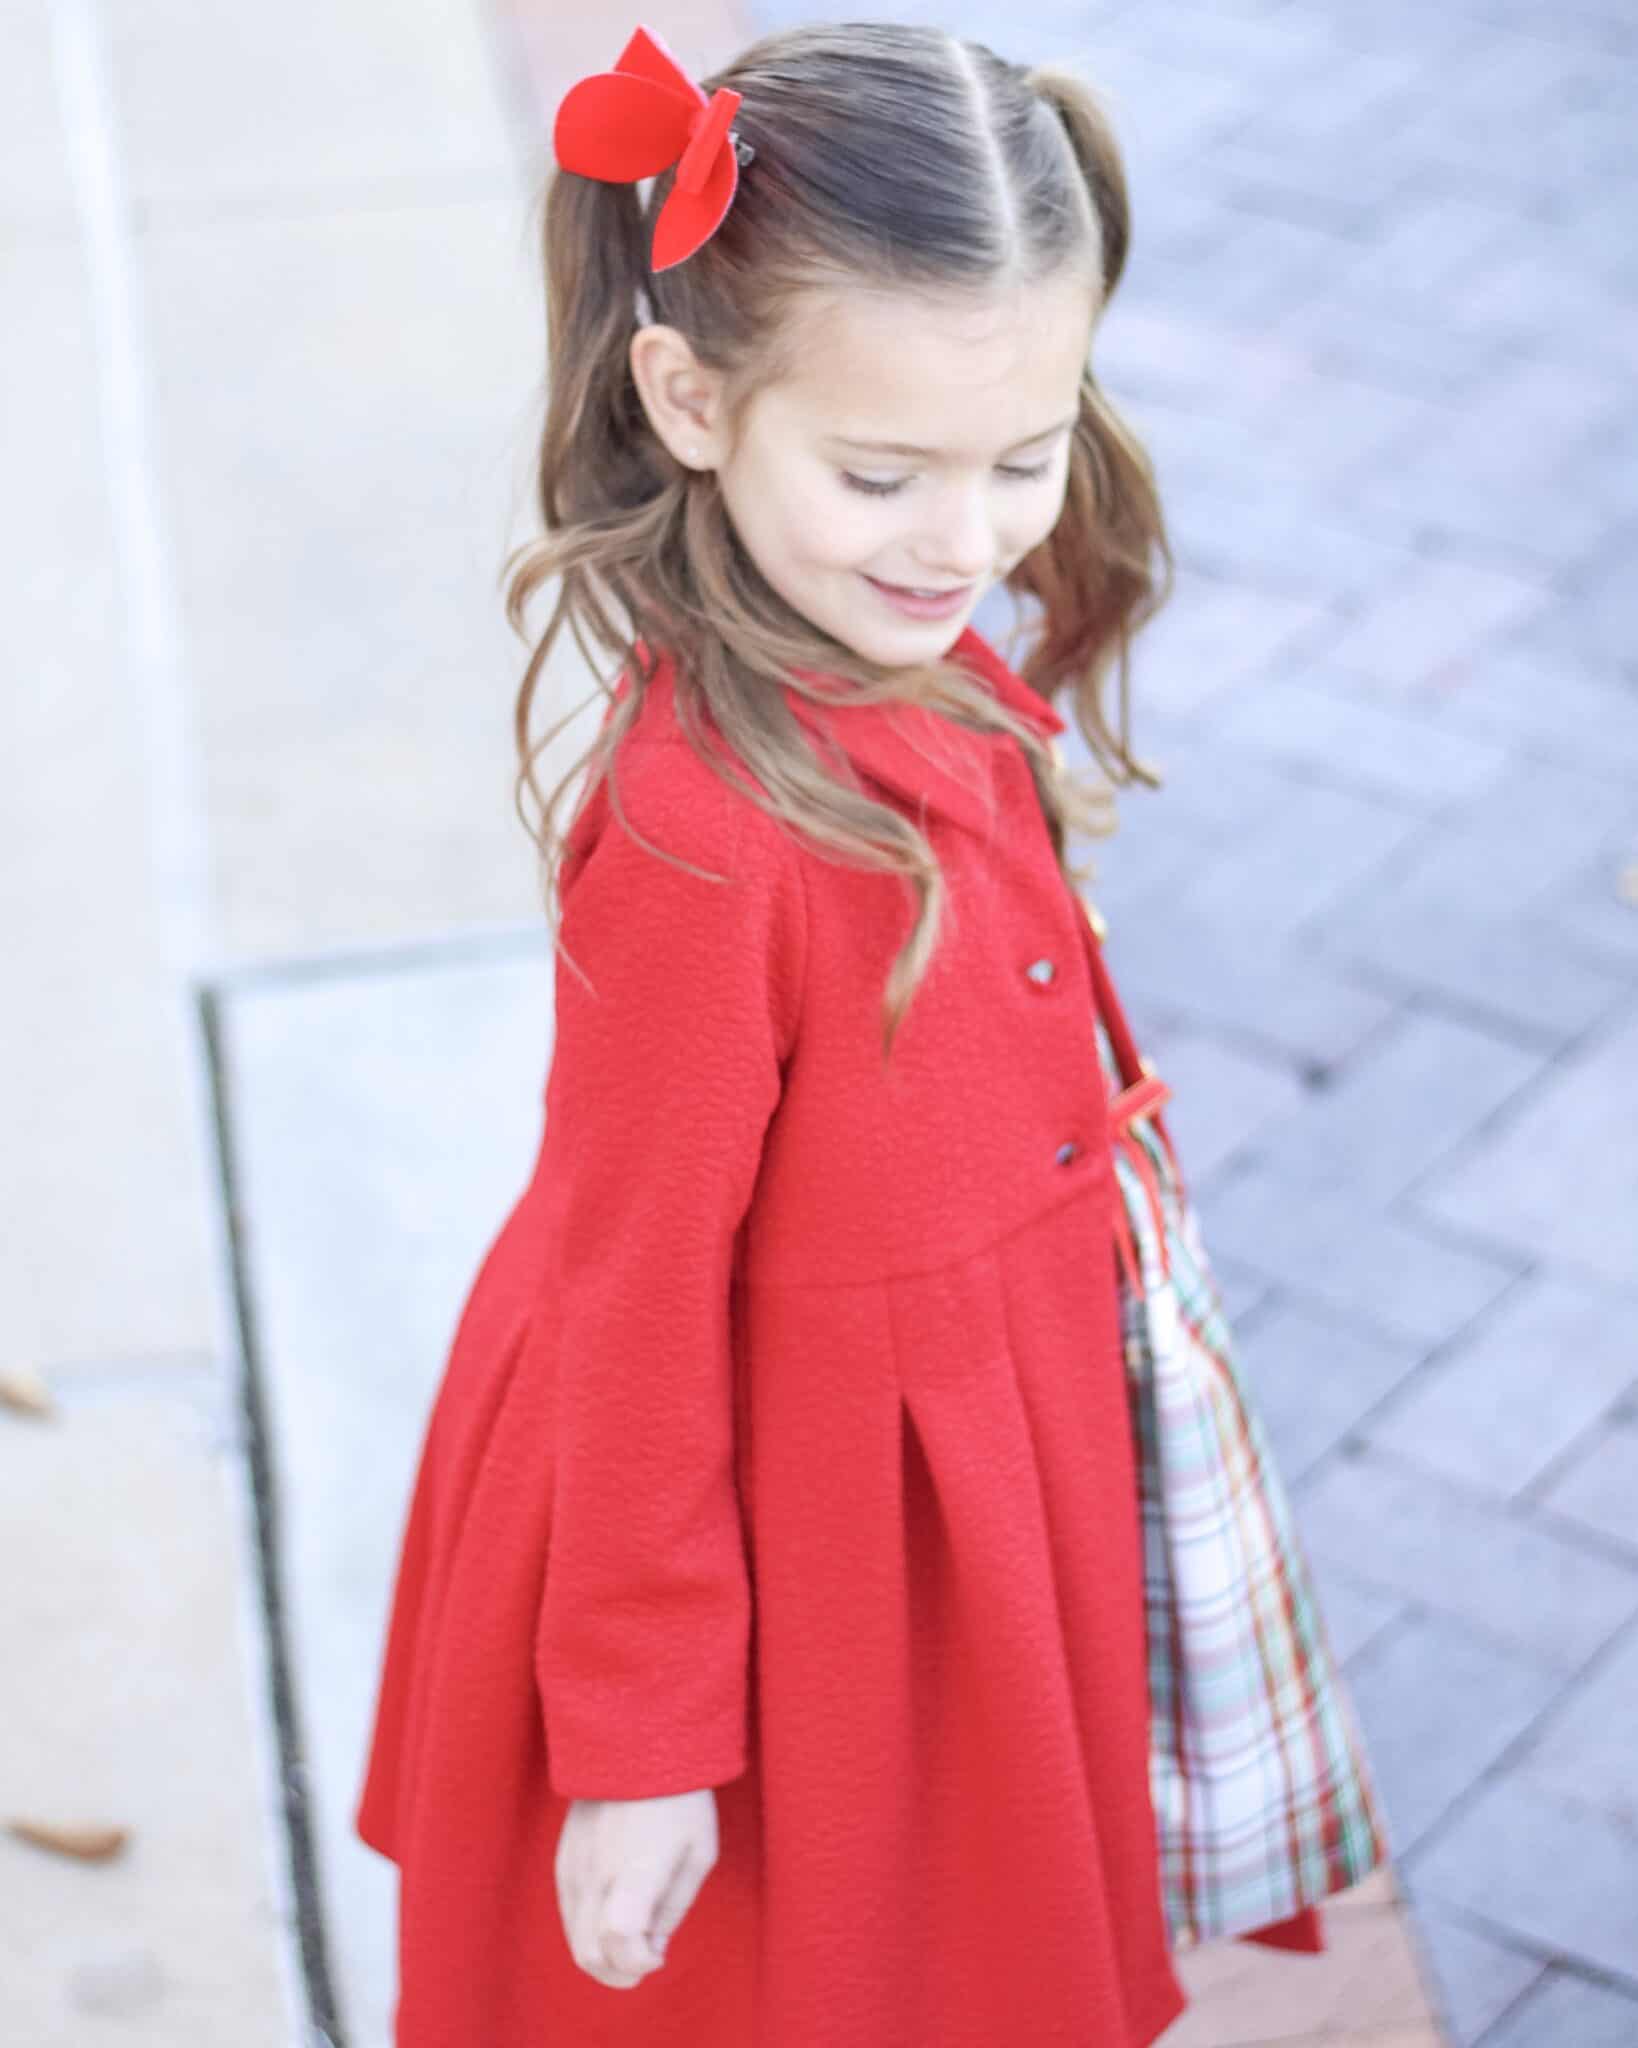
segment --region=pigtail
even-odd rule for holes
[[[549,388],[537,473],[537,499],[547,543],[522,550],[509,564],[508,617],[519,630],[528,602],[550,575],[565,575],[565,595],[592,553],[558,545],[558,538],[606,529],[663,489],[659,446],[648,426],[630,370],[629,351],[646,271],[644,228],[636,188],[557,171],[546,186],[542,225]],[[618,653],[626,641],[607,609],[606,594],[593,589],[585,615],[568,618],[583,655],[596,668],[579,630],[586,624],[607,653]],[[580,612],[560,598],[545,640],[537,650],[538,667],[566,614]]]
[[[552,373],[540,476],[540,509],[548,529],[557,530],[624,510],[652,496],[660,481],[654,460],[655,438],[648,430],[629,365],[629,345],[637,325],[639,296],[645,281],[644,230],[636,187],[559,172],[550,181],[544,209],[547,350]]]
[[[579,703],[537,738],[530,731],[534,703],[560,635],[567,630],[589,674],[630,664],[637,637],[653,630],[653,620],[633,617],[618,576],[623,564],[644,562],[680,514],[686,477],[651,430],[631,373],[629,352],[648,275],[646,226],[637,188],[557,170],[548,179],[541,213],[549,379],[535,485],[544,535],[514,552],[506,564],[506,617],[516,632],[527,640],[527,612],[538,592],[555,582],[554,602],[525,667],[513,709],[518,765],[513,797],[520,817],[544,857],[543,895],[550,918],[565,847],[552,818],[580,767],[595,766],[581,787],[588,793],[638,711],[636,695],[608,716],[589,754],[547,794],[536,777],[536,763],[581,708]]]
[[[1175,565],[1151,458],[1101,389],[1089,363],[1082,379],[1064,511],[1053,533],[1009,581],[1009,588],[1039,603],[1042,629],[1021,671],[1046,696],[1068,681],[1074,687],[1081,727],[1100,763],[1115,782],[1160,786],[1159,774],[1132,755],[1130,739],[1130,648],[1137,631],[1164,605],[1173,588]],[[1125,269],[1130,243],[1130,211],[1127,183],[1110,120],[1096,90],[1067,70],[1047,64],[1026,72],[1025,83],[1056,119],[1069,146],[1099,231],[1103,302],[1107,306]],[[1113,730],[1102,707],[1102,682],[1112,666],[1118,673],[1119,715]]]

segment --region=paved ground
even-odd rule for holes
[[[43,1373],[56,1414],[0,1413],[0,1628],[9,1676],[0,1815],[130,1827],[122,1857],[72,1862],[0,1834],[0,1977],[17,2048],[283,2043],[338,2013],[355,2048],[384,2040],[390,1874],[343,1830],[404,1470],[469,1265],[532,1147],[548,1029],[528,861],[508,808],[514,648],[496,614],[499,557],[524,518],[540,317],[524,206],[543,100],[611,53],[593,26],[445,1],[297,0],[277,11],[15,0],[0,10],[0,533],[14,689],[1,693],[12,1002],[0,1023],[0,1367]],[[1397,1864],[1334,1912],[1337,1951],[1322,1963],[1229,1949],[1193,1959],[1179,2048],[1340,2038],[1394,2048],[1431,2041],[1428,1994],[1463,2048],[1630,2048],[1638,2039],[1638,1286],[1638,426],[1629,391],[1638,331],[1638,30],[1623,0],[1125,4],[1021,22],[944,11],[1012,55],[1072,55],[1108,87],[1134,179],[1137,253],[1100,347],[1104,382],[1156,451],[1181,559],[1179,596],[1139,646],[1137,735],[1168,787],[1127,798],[1121,834],[1089,852],[1123,990],[1176,1097],[1174,1118],[1384,1784]],[[702,68],[758,24],[698,0],[647,16]],[[264,1559],[251,1506],[271,1462],[281,1517]],[[271,1592],[291,1659],[270,1666],[263,1619]]]

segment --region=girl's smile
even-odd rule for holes
[[[930,590],[912,589],[867,575],[865,579],[893,605],[911,617],[930,619],[946,619],[954,616],[963,610],[974,590],[973,584],[956,585],[946,590]]]

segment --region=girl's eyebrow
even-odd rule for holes
[[[939,451],[900,442],[868,440],[834,434],[831,439],[840,445],[877,452],[917,457],[935,457]],[[1003,453],[1011,453],[1034,444],[1075,424],[1075,416],[1071,416],[1012,444]]]

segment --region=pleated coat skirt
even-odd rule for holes
[[[1148,1773],[1146,1672],[1136,1477],[1119,1339],[1111,1149],[1079,905],[1059,871],[1022,747],[905,706],[793,706],[832,771],[918,820],[949,887],[940,946],[885,1063],[881,986],[914,917],[904,882],[850,866],[784,830],[703,761],[678,728],[674,673],[662,660],[616,761],[624,828],[599,783],[574,819],[564,890],[555,1021],[537,1163],[472,1282],[428,1423],[407,1510],[355,1828],[400,1870],[396,2043],[414,2048],[1147,2048],[1185,2008],[1163,1921]],[[553,1860],[570,1800],[640,1798],[714,1787],[721,1852],[657,1970],[628,1990],[599,1984],[573,1962],[558,1909]],[[1003,699],[1053,734],[1063,723],[971,629],[953,650]],[[1269,1939],[1320,1947],[1312,1918]]]

